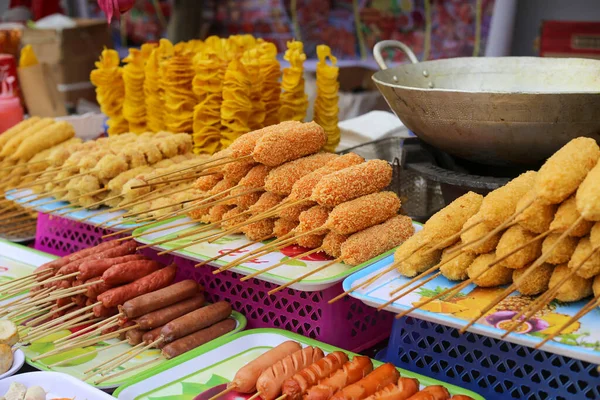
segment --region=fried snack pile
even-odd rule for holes
[[[164,118],[166,129],[172,132],[185,132],[189,133],[193,131],[193,121],[194,107],[197,102],[196,97],[192,90],[192,83],[195,73],[192,67],[192,54],[184,49],[179,51],[170,59],[166,65],[162,81],[164,86],[165,111],[166,111]]]
[[[279,120],[278,112],[280,103],[281,87],[280,79],[281,79],[281,72],[279,63],[277,59],[277,49],[275,45],[271,43],[265,42],[258,45],[259,59],[259,72],[262,78],[261,90],[265,113],[264,126],[269,126],[277,124]]]
[[[108,131],[109,135],[124,133],[128,131],[129,125],[123,115],[123,106],[125,94],[125,89],[123,79],[123,73],[117,51],[109,49],[104,49],[99,61],[95,63],[96,69],[91,72],[90,77],[91,82],[96,86],[96,90],[97,100],[100,105],[102,112],[109,118],[108,123]]]
[[[222,132],[221,143],[222,147],[227,147],[243,134],[247,133],[251,130],[249,124],[250,116],[252,112],[251,95],[250,87],[251,83],[249,76],[241,60],[233,59],[229,64],[225,73],[223,87],[223,100],[221,108],[221,122],[225,129]]]
[[[303,121],[306,116],[306,112],[308,107],[308,98],[304,90],[305,83],[303,75],[304,71],[303,65],[306,58],[303,48],[302,42],[294,41],[286,43],[288,48],[283,58],[290,63],[290,67],[284,69],[281,86],[283,90],[281,97],[281,103],[279,111],[279,117],[280,121],[286,121],[290,120]]]
[[[314,106],[314,120],[325,129],[327,137],[327,142],[325,146],[325,150],[333,152],[339,143],[340,139],[340,130],[338,124],[338,120],[339,108],[338,104],[339,100],[339,83],[338,81],[339,67],[336,66],[337,60],[331,53],[331,49],[325,45],[320,45],[316,47],[319,60],[316,69],[316,76],[317,94]],[[331,65],[327,65],[327,58],[329,58]]]
[[[172,56],[173,48],[172,43],[165,39],[161,39],[159,46],[153,50],[145,66],[145,74],[146,78],[144,82],[144,91],[147,120],[147,128],[153,132],[158,132],[165,129],[164,118],[164,105],[163,90],[161,86],[161,66]]]
[[[150,55],[154,46],[150,44],[143,44],[142,50],[134,49],[129,49],[129,55],[123,61],[128,64],[123,68],[123,78],[125,90],[125,97],[123,105],[123,115],[129,124],[129,131],[136,133],[142,133],[147,130],[146,119],[146,109],[144,91],[145,72],[144,71],[146,61]]]

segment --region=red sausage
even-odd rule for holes
[[[140,326],[141,329],[152,329],[165,324],[188,313],[198,309],[204,305],[205,301],[205,297],[202,292],[194,297],[144,315],[136,319],[136,323]]]
[[[374,394],[368,397],[367,400],[406,400],[415,394],[419,391],[419,381],[415,379],[401,377],[398,381],[398,385],[390,384],[384,388],[378,391]]]
[[[93,247],[81,250],[64,257],[60,258],[44,264],[39,267],[35,270],[36,272],[41,270],[48,269],[55,271],[73,261],[81,259],[89,256],[95,253],[103,251],[113,247],[119,246],[121,244],[116,239],[111,241],[105,242]]]
[[[137,254],[133,254],[124,256],[97,260],[84,260],[84,262],[79,265],[79,270],[80,274],[77,279],[88,280],[95,277],[100,277],[103,273],[114,265],[120,264],[132,261],[148,259],[145,256]]]
[[[111,289],[98,296],[98,300],[102,302],[104,306],[109,308],[124,304],[127,301],[142,295],[164,288],[173,282],[175,278],[177,267],[173,264],[169,266],[152,273],[129,284]]]
[[[429,386],[425,388],[416,394],[410,397],[408,400],[446,400],[450,399],[450,394],[446,388],[439,385]]]
[[[106,284],[113,286],[132,282],[160,269],[165,266],[155,261],[147,260],[137,260],[115,265],[106,270],[102,275],[102,278]]]
[[[195,295],[204,289],[193,280],[185,280],[151,293],[145,294],[128,301],[123,304],[121,311],[130,318],[134,318],[168,306],[189,298]]]
[[[128,342],[132,347],[141,343],[143,339],[142,338],[146,332],[140,329],[135,328],[137,329],[132,329],[126,332],[126,337]]]
[[[317,384],[319,380],[323,379],[329,376],[334,372],[340,369],[348,360],[347,355],[340,351],[336,351],[326,356],[315,363],[298,372],[284,382],[282,388],[282,394],[286,395],[289,400],[300,400],[309,388]]]
[[[100,252],[96,252],[88,257],[83,259],[78,259],[71,262],[63,266],[58,270],[57,274],[64,275],[70,274],[79,271],[79,266],[85,262],[85,261],[98,260],[117,257],[124,256],[130,254],[134,252],[137,246],[136,241],[127,241],[122,244],[116,247],[110,248],[106,250]]]
[[[78,295],[71,297],[72,302],[78,306],[82,307],[85,306],[87,298],[86,296],[82,294],[78,294]]]
[[[93,308],[94,316],[96,317],[100,317],[107,318],[117,314],[119,310],[115,307],[111,308],[107,308],[102,305],[103,304],[98,304]]]
[[[359,381],[369,374],[373,369],[372,361],[367,356],[355,356],[351,361],[344,364],[342,368],[334,373],[329,377],[319,382],[319,384],[309,389],[304,399],[309,400],[327,400],[331,398],[335,392],[347,386],[355,383]]]
[[[143,336],[143,341],[147,344],[149,344],[153,342],[159,338],[161,334],[161,331],[163,326],[160,326],[156,328],[146,332]]]
[[[375,393],[391,383],[397,382],[400,376],[400,374],[392,363],[387,363],[380,366],[368,375],[359,381],[340,390],[332,396],[332,399],[339,400],[361,400]]]
[[[191,312],[170,322],[163,327],[162,331],[162,335],[167,343],[183,337],[212,325],[227,318],[231,315],[232,309],[230,304],[224,301],[218,302]]]
[[[207,328],[200,330],[164,346],[161,353],[168,359],[170,359],[198,347],[228,333],[235,329],[236,325],[236,321],[232,319],[226,319]]]
[[[85,295],[89,298],[95,301],[99,295],[113,288],[113,286],[107,284],[101,281],[102,279],[101,277],[97,277],[86,281],[86,283],[90,283],[96,281],[100,281],[96,284],[87,287],[87,291]]]

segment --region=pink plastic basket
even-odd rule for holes
[[[47,214],[39,213],[38,216],[35,243],[35,249],[58,256],[63,256],[74,252],[83,249],[97,245],[103,241],[102,236],[111,232],[89,224],[78,222],[68,219]]]
[[[287,289],[273,295],[266,294],[277,285],[253,278],[245,282],[240,281],[241,275],[227,271],[216,275],[212,274],[213,268],[209,267],[194,268],[195,262],[179,257],[173,257],[178,267],[178,279],[193,279],[204,285],[209,301],[228,300],[235,310],[245,315],[248,321],[248,328],[278,328],[290,331],[342,348],[357,352],[373,346],[389,336],[393,320],[393,314],[384,311],[380,312],[349,296],[332,304],[327,301],[343,292],[341,282],[323,291],[309,292]]]

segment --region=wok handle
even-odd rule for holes
[[[402,50],[412,63],[415,64],[419,62],[413,51],[409,47],[403,43],[399,41],[395,40],[384,40],[375,44],[373,51],[374,57],[381,70],[389,69],[387,65],[382,54],[383,50],[390,47],[395,48]]]

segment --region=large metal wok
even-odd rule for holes
[[[375,59],[382,70],[374,74],[373,79],[391,108],[405,125],[424,141],[452,155],[475,162],[501,166],[520,164],[525,166],[539,164],[572,138],[583,136],[591,137],[600,142],[600,60],[520,57],[481,58],[459,58],[419,62],[412,51],[402,42],[387,40],[376,44],[374,51]],[[412,63],[388,69],[383,56],[383,50],[390,47],[398,48],[406,53]]]

